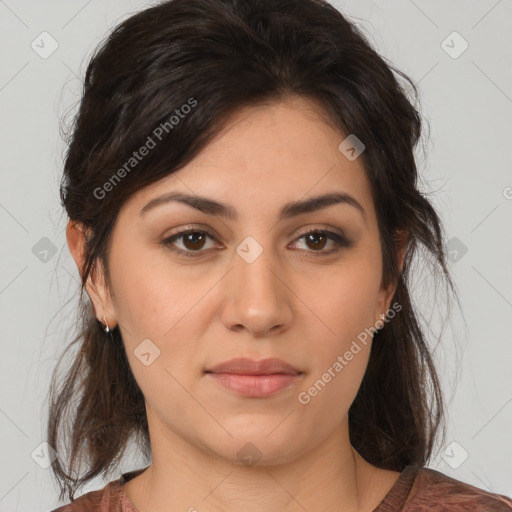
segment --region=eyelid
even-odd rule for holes
[[[221,236],[217,232],[208,225],[198,223],[200,224],[187,224],[178,228],[178,230],[171,233],[164,238],[171,238],[171,237],[190,232],[203,232],[215,238],[219,238]]]
[[[294,239],[300,238],[300,237],[308,234],[314,232],[332,233],[344,238],[347,238],[343,230],[327,224],[326,224],[315,227],[308,227],[303,230],[299,231],[299,233],[294,235]]]

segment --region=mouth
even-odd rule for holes
[[[271,396],[294,386],[297,381],[303,377],[304,373],[282,360],[275,358],[270,358],[258,361],[245,358],[235,358],[217,365],[211,369],[205,371],[206,375],[224,388],[243,396],[254,398],[263,398]]]

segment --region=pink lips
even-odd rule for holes
[[[267,397],[273,395],[282,390],[291,386],[303,373],[289,364],[277,358],[270,358],[258,361],[253,360],[246,358],[235,358],[217,365],[210,370],[205,371],[208,375],[221,385],[226,388],[248,397],[259,398]]]

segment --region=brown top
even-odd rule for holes
[[[423,511],[452,512],[480,511],[489,512],[512,512],[512,499],[499,494],[494,494],[454,479],[432,469],[415,466],[408,466],[401,474],[392,488],[373,512],[419,512]],[[124,491],[123,484],[143,472],[147,467],[124,474],[118,479],[107,484],[103,489],[89,492],[81,496],[71,503],[58,508],[50,512],[138,512]]]

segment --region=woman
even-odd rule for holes
[[[421,135],[421,118],[403,91],[408,78],[388,66],[351,23],[326,2],[311,0],[172,0],[147,9],[120,23],[92,59],[87,69],[84,93],[66,158],[61,194],[69,219],[66,238],[89,299],[84,300],[75,360],[61,386],[53,380],[47,441],[62,455],[52,466],[62,493],[72,501],[57,512],[100,511],[226,510],[269,511],[512,510],[512,499],[478,489],[425,467],[430,458],[443,414],[443,401],[433,362],[409,295],[409,273],[419,249],[427,250],[454,294],[443,251],[443,231],[435,210],[416,188],[417,174],[413,151]],[[133,440],[151,463],[78,498],[73,495],[83,484],[115,467]]]

